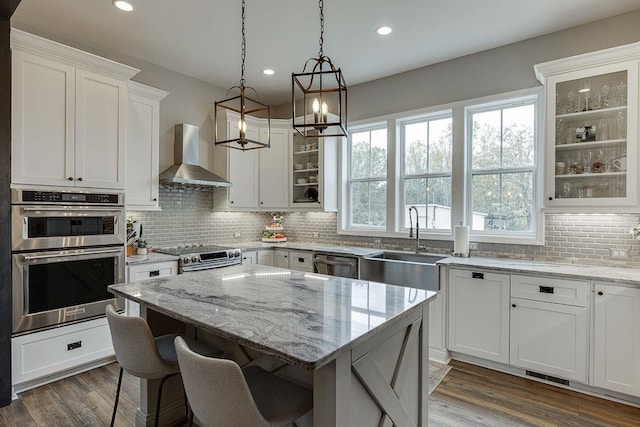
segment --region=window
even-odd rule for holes
[[[386,228],[387,206],[387,133],[386,124],[357,129],[350,133],[348,151],[349,162],[348,181],[349,204],[350,208],[349,219],[349,227]]]
[[[537,215],[536,180],[537,114],[537,97],[525,97],[517,99],[467,108],[467,138],[468,150],[471,154],[468,183],[470,198],[468,205],[468,212],[472,233],[477,232],[522,235],[536,232]]]
[[[418,213],[418,221],[420,228],[436,230],[450,230],[452,201],[451,193],[452,163],[452,117],[450,111],[422,118],[404,119],[399,122],[400,134],[400,149],[402,153],[402,200],[400,204],[403,208],[401,227],[405,229],[410,227],[409,218],[409,207],[415,206]]]

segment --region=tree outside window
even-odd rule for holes
[[[451,229],[451,180],[452,168],[451,164],[452,148],[452,120],[450,112],[446,112],[424,118],[403,120],[400,125],[402,138],[403,162],[403,188],[404,210],[402,228],[409,228],[408,207],[413,206],[417,207],[420,227],[424,229],[445,230]]]
[[[472,230],[479,230],[513,232],[533,232],[535,228],[535,160],[536,134],[535,130],[536,104],[535,99],[527,99],[489,107],[472,107],[468,109],[471,159],[471,209],[473,213]]]
[[[349,167],[349,181],[350,205],[351,209],[349,225],[355,227],[382,228],[386,227],[387,208],[387,129],[378,126],[365,129],[360,129],[350,134]]]

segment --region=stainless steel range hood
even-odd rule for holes
[[[198,147],[199,141],[199,127],[187,124],[179,124],[174,127],[174,165],[162,172],[159,176],[159,184],[164,185],[196,186],[217,187],[228,187],[233,185],[219,176],[198,165],[198,159],[199,151]]]

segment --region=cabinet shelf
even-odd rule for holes
[[[627,172],[625,170],[620,172],[614,172],[592,173],[573,174],[555,175],[556,179],[584,179],[595,178],[600,179],[613,178],[622,176],[626,176]]]
[[[303,187],[312,186],[316,186],[319,184],[316,182],[314,183],[310,183],[298,184],[294,184],[295,187]]]
[[[302,173],[313,172],[317,172],[318,170],[318,168],[313,168],[315,169],[308,169],[294,170],[295,173]]]
[[[619,107],[615,107],[585,111],[563,114],[556,115],[556,118],[559,119],[599,119],[605,117],[611,117],[614,113],[627,110],[627,106],[621,106]]]
[[[626,139],[615,139],[611,140],[607,140],[586,142],[573,143],[569,144],[564,144],[556,145],[556,151],[560,152],[563,151],[570,151],[587,149],[602,148],[606,148],[610,147],[614,148],[618,146],[625,146],[627,141]]]
[[[295,155],[300,155],[307,154],[318,153],[319,150],[317,149],[312,149],[314,150],[309,150],[299,151],[292,153]]]

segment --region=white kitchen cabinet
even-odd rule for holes
[[[312,210],[337,211],[338,166],[338,138],[333,137],[321,138],[304,138],[295,131],[291,148],[291,177],[290,205],[293,210]]]
[[[288,177],[289,163],[288,158],[289,148],[291,144],[292,131],[287,123],[282,123],[279,127],[274,119],[270,131],[271,148],[257,150],[259,153],[259,180],[258,184],[259,194],[259,208],[272,209],[285,209],[288,205]],[[260,141],[267,141],[269,132],[266,128],[260,128]]]
[[[289,251],[289,269],[313,273],[314,272],[313,257],[313,253],[309,252],[295,251]]]
[[[83,187],[114,189],[125,189],[125,169],[127,82],[138,70],[14,29],[11,34],[12,60],[12,184]]]
[[[262,265],[271,266],[275,266],[274,250],[261,250],[261,251],[257,251],[257,264]]]
[[[569,380],[587,383],[588,330],[590,285],[585,281],[529,276],[511,275],[510,355],[510,364],[540,373]]]
[[[127,210],[145,211],[158,210],[159,183],[158,179],[159,169],[159,117],[160,101],[167,96],[168,92],[138,83],[129,81],[128,86],[127,127],[126,186],[125,199]]]
[[[219,146],[214,148],[213,161],[213,171],[232,183],[231,188],[214,188],[214,210],[224,210],[256,211],[261,210],[287,209],[288,205],[286,189],[288,185],[288,160],[287,155],[292,132],[287,120],[271,120],[271,147],[259,149],[244,151]],[[266,142],[268,137],[266,126],[266,120],[256,119],[247,119],[247,134],[249,138]],[[238,119],[230,114],[218,117],[218,132],[222,132],[228,138],[236,138],[238,134]]]
[[[105,317],[19,336],[11,338],[12,358],[12,383],[14,394],[70,376],[113,361],[114,352],[109,328]]]
[[[289,256],[289,252],[290,251],[277,249],[273,251],[274,257],[274,265],[275,267],[286,268],[290,268]]]
[[[174,260],[142,263],[128,265],[126,275],[127,282],[132,282],[151,279],[161,277],[172,276],[178,274],[178,259]],[[128,316],[139,316],[140,311],[138,303],[129,300],[125,300],[125,311]]]
[[[502,363],[509,363],[509,314],[510,276],[506,274],[500,274],[479,270],[469,271],[465,270],[451,269],[448,276],[448,348],[452,351]]]
[[[601,212],[610,213],[613,207],[617,212],[626,211],[636,212],[639,205],[638,184],[638,148],[636,143],[638,136],[638,71],[640,56],[640,43],[633,44],[539,64],[534,67],[539,81],[545,85],[546,110],[545,185],[545,206],[549,211],[570,212]]]
[[[640,397],[640,289],[599,283],[595,283],[594,291],[594,318],[592,378],[591,385],[605,389]]]
[[[242,264],[244,265],[253,264],[257,264],[257,252],[255,251],[242,251]]]

